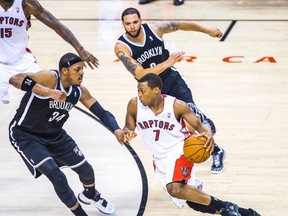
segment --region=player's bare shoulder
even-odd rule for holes
[[[174,106],[174,112],[176,117],[182,116],[184,114],[191,111],[189,105],[185,102],[181,100],[175,99]]]
[[[22,5],[26,16],[30,15],[34,15],[42,12],[43,8],[40,3],[36,0],[23,0]]]

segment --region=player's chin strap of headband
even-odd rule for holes
[[[63,67],[67,68],[73,65],[74,64],[79,63],[77,62],[82,62],[82,59],[79,57],[77,57],[73,59],[64,63],[60,64],[59,65],[59,69],[60,71]]]

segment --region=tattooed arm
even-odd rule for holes
[[[169,58],[165,61],[159,64],[152,68],[148,68],[144,69],[141,65],[138,64],[136,60],[132,58],[130,51],[126,46],[121,43],[117,42],[114,48],[114,51],[116,55],[126,68],[135,78],[139,80],[140,78],[149,73],[154,73],[158,75],[168,68],[175,64],[175,63],[183,58],[184,52],[178,52],[171,54]]]
[[[154,31],[156,31],[159,36],[162,37],[163,35],[164,34],[177,31],[178,30],[191,31],[195,31],[204,33],[209,35],[212,37],[216,37],[218,38],[222,36],[222,32],[217,28],[209,28],[205,27],[193,22],[183,21],[168,21],[166,22],[157,22],[150,24]]]

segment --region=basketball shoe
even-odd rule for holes
[[[211,172],[214,174],[218,174],[223,172],[224,168],[224,166],[223,161],[224,161],[226,157],[226,153],[224,149],[219,149],[221,150],[214,154],[212,154],[213,163],[211,167]]]
[[[175,6],[176,4],[176,6],[184,4],[184,0],[174,0],[173,2]]]
[[[113,204],[105,199],[101,197],[101,194],[96,192],[94,197],[91,199],[85,196],[83,192],[82,192],[78,194],[78,197],[79,201],[87,205],[95,205],[96,207],[101,213],[109,215],[113,214],[115,212],[115,208]]]
[[[251,215],[250,213],[249,216],[261,216],[259,213],[254,210],[250,208],[247,210],[251,211]]]
[[[220,211],[220,214],[223,216],[241,216],[241,215],[238,211],[238,206],[236,204],[230,203],[228,202],[225,207],[226,208],[222,208]]]

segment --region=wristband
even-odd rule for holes
[[[36,83],[36,81],[35,81],[28,76],[26,76],[23,80],[21,86],[21,90],[26,91],[32,91],[32,90]]]

